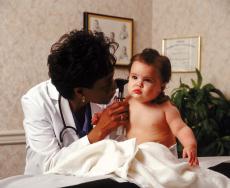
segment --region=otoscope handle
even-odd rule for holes
[[[119,90],[118,95],[119,96],[115,97],[115,101],[123,101],[124,99],[123,94],[124,90],[124,86],[127,82],[128,84],[128,80],[120,78],[116,78],[118,79],[115,79],[116,84],[118,89]],[[118,127],[116,131],[116,135],[119,136],[125,135],[126,130],[125,129],[123,126],[119,126],[121,127]]]

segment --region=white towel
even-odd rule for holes
[[[46,173],[52,173],[70,175],[74,175],[80,177],[89,177],[113,174],[127,180],[135,183],[144,188],[178,188],[183,187],[190,188],[202,188],[206,187],[211,188],[230,188],[230,179],[216,172],[206,169],[190,167],[187,162],[180,162],[171,152],[167,147],[158,143],[150,142],[144,143],[137,146],[135,138],[121,142],[119,142],[112,140],[104,140],[84,147],[77,151],[73,151],[73,154],[57,164],[56,166]]]

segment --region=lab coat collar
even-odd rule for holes
[[[63,112],[64,120],[67,126],[70,126],[75,127],[75,125],[71,110],[69,104],[68,100],[63,97],[62,96],[61,103],[61,107]],[[52,83],[51,80],[48,80],[47,85],[49,95],[52,100],[54,100],[58,101],[59,93],[56,88]],[[55,105],[58,110],[59,113],[59,109],[58,102],[56,102],[56,105]]]
[[[58,100],[59,93],[54,85],[52,84],[51,80],[48,80],[47,83],[48,92],[51,99],[56,100]]]
[[[75,124],[71,110],[69,104],[68,100],[63,97],[61,99],[61,106],[64,118],[64,120],[67,126],[77,127],[75,125]],[[58,105],[58,101],[59,93],[56,88],[52,83],[51,80],[48,80],[47,85],[49,97],[53,100],[57,101],[56,102],[55,106],[59,114],[60,114],[60,110]]]

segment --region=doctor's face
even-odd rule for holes
[[[92,88],[84,88],[84,94],[86,98],[90,102],[102,104],[106,104],[110,102],[111,98],[114,96],[115,92],[115,83],[113,78],[114,74],[114,71],[106,76],[100,79],[95,82]]]

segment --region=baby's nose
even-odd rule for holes
[[[137,85],[142,88],[143,88],[143,81],[142,80],[138,80]]]

